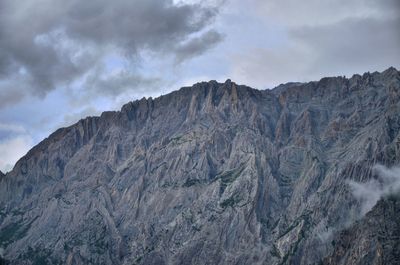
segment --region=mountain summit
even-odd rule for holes
[[[362,202],[354,196],[349,182],[364,183],[377,177],[373,167],[378,164],[390,167],[400,163],[400,73],[393,67],[381,73],[376,72],[350,77],[331,77],[308,83],[289,83],[270,90],[261,91],[226,80],[225,84],[214,81],[199,83],[157,98],[143,99],[125,104],[120,111],[105,112],[99,117],[88,117],[69,127],[59,129],[31,150],[17,162],[13,170],[0,178],[0,257],[11,264],[311,264],[322,262],[332,264],[399,264],[398,226],[391,221],[400,219],[398,197],[383,198],[364,216],[360,212]],[[379,216],[387,214],[391,218],[385,219]],[[379,232],[383,237],[371,236]]]

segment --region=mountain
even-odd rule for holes
[[[378,163],[390,167],[400,163],[400,74],[394,67],[384,71],[346,77],[331,77],[308,83],[289,83],[270,90],[256,90],[227,80],[224,84],[214,81],[198,83],[155,99],[143,99],[125,104],[120,111],[105,112],[99,117],[88,117],[69,127],[59,129],[31,150],[17,162],[13,170],[0,178],[0,256],[12,264],[317,264],[380,264],[379,253],[399,253],[398,226],[392,222],[399,219],[397,196],[381,198],[376,206],[363,217],[361,210],[362,202],[355,198],[348,181],[364,183],[377,177],[372,168]],[[358,240],[367,240],[364,248],[357,248]],[[396,258],[384,264],[396,264]],[[376,226],[385,226],[385,231]],[[392,217],[383,218],[386,213]]]
[[[400,224],[399,220],[400,208],[400,199],[397,197],[391,197],[379,201],[375,207],[362,219],[349,228],[343,231],[333,242],[335,248],[331,255],[324,260],[325,264],[400,264]]]

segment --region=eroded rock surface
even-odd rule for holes
[[[391,196],[391,197],[380,200],[374,208],[361,220],[339,234],[332,242],[335,247],[333,253],[323,261],[326,264],[383,264],[400,264],[400,224],[399,220],[400,210],[400,198],[397,196]]]
[[[0,243],[3,258],[15,264],[311,264],[320,262],[336,248],[331,241],[359,213],[359,205],[350,192],[347,183],[348,179],[363,182],[373,177],[371,167],[378,163],[389,166],[398,164],[400,157],[400,74],[394,67],[383,72],[355,75],[349,79],[342,77],[324,78],[317,82],[287,84],[272,90],[260,91],[228,81],[222,84],[214,81],[199,83],[155,99],[144,99],[126,104],[120,111],[103,113],[100,117],[88,117],[69,127],[58,130],[34,148],[16,164],[13,170],[0,178]],[[344,247],[339,251],[360,257],[370,250],[355,251]],[[352,238],[358,238],[365,226],[353,230]]]

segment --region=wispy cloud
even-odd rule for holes
[[[28,135],[20,135],[4,140],[0,142],[0,171],[5,172],[10,171],[19,158],[20,158],[28,152],[32,145],[32,138]]]
[[[5,172],[11,170],[17,160],[28,152],[32,145],[32,139],[26,130],[22,125],[14,123],[0,123],[0,171]]]
[[[381,165],[377,165],[373,167],[373,171],[377,177],[376,179],[372,179],[366,182],[362,183],[361,182],[349,181],[349,185],[353,195],[360,203],[360,215],[363,216],[373,208],[380,199],[386,196],[395,195],[400,195],[400,167],[396,167],[388,168]]]
[[[22,125],[10,123],[0,123],[0,133],[3,132],[21,133],[25,133],[26,131],[24,127]]]

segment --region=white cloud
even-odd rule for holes
[[[360,203],[361,207],[360,212],[361,216],[363,216],[373,208],[377,204],[378,200],[386,196],[395,195],[400,195],[400,167],[396,167],[388,168],[381,165],[376,165],[373,169],[378,178],[370,180],[364,183],[349,181],[349,185],[353,195]]]
[[[21,157],[27,153],[32,146],[32,140],[30,136],[26,135],[18,135],[18,136],[0,141],[0,170],[4,172],[10,171],[14,165]]]
[[[3,131],[7,132],[20,133],[25,133],[26,131],[24,127],[22,125],[9,123],[0,123],[0,132]]]

